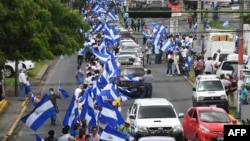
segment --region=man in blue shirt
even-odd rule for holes
[[[240,119],[241,119],[241,106],[243,105],[247,105],[248,104],[247,101],[247,96],[248,90],[246,88],[245,84],[242,84],[241,86],[240,101],[239,106],[239,110],[237,118]]]

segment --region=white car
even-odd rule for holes
[[[123,55],[119,55],[116,59],[117,65],[119,66],[122,64],[120,63],[132,62],[134,66],[135,65],[142,65],[142,62],[140,58],[135,55],[129,54],[125,54]]]
[[[224,87],[220,79],[216,77],[216,75],[211,74],[209,75],[198,75],[196,78],[195,83],[193,88],[193,92],[192,99],[193,107],[202,106],[220,107],[228,111],[229,105],[229,103],[227,95]]]
[[[4,68],[5,77],[10,77],[14,75],[15,73],[15,61],[13,61],[7,60],[7,61],[4,66],[5,70]],[[29,70],[35,68],[35,63],[33,61],[29,60],[24,60],[26,61],[19,61],[18,68],[19,71],[25,68],[27,70]]]
[[[232,6],[231,4],[231,9],[234,10],[239,10],[239,5],[237,4],[233,4]]]
[[[176,141],[175,138],[167,136],[149,136],[147,137],[143,137],[138,140],[139,141]]]
[[[179,118],[183,118],[185,114],[181,113],[180,112],[178,116],[173,106],[167,99],[163,98],[145,98],[143,99],[135,99],[134,103],[132,105],[128,110],[127,114],[127,118],[130,122],[132,128],[132,132],[134,136],[135,140],[139,140],[141,137],[150,136],[169,136],[173,137],[178,141],[183,141],[183,128]]]

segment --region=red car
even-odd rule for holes
[[[227,124],[236,124],[238,120],[234,119],[231,119],[225,110],[221,108],[213,107],[190,107],[184,117],[183,121],[184,137],[185,141],[189,140],[196,141],[223,141],[224,139],[224,125]]]

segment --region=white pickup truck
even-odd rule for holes
[[[4,66],[4,71],[5,69],[4,74],[5,72],[5,77],[10,77],[14,75],[15,73],[15,61],[13,61],[7,60],[7,61]],[[25,69],[29,70],[35,68],[35,63],[33,61],[29,60],[25,60],[23,61],[19,61],[18,68],[18,70],[21,70],[25,68]]]

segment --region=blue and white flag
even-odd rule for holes
[[[62,96],[66,99],[71,96],[70,95],[66,90],[65,90],[61,88],[61,85],[59,80],[58,92],[59,91],[60,92]]]
[[[71,102],[70,102],[64,117],[63,121],[62,125],[63,123],[63,126],[67,126],[67,125],[71,127],[72,127],[71,130],[72,131],[75,124],[76,122],[77,124],[77,119],[79,114],[78,113],[78,109],[75,96],[73,94],[72,100],[71,98]]]
[[[96,32],[100,32],[104,26],[101,22],[99,22],[93,27],[93,31]]]
[[[95,56],[103,63],[107,62],[110,58],[110,55],[101,53],[99,52],[98,48],[92,48],[92,51]]]
[[[25,93],[27,94],[31,92],[31,88],[29,80],[28,79],[25,89]]]
[[[44,95],[40,101],[34,108],[32,111],[23,117],[21,119],[22,123],[23,122],[29,127],[33,130],[36,131],[40,128],[47,119],[56,114],[56,109],[49,98],[47,94],[45,95]]]
[[[30,98],[30,102],[31,102],[34,107],[35,105],[35,101],[36,95],[35,97],[33,93],[32,93]]]
[[[95,112],[94,105],[94,101],[90,94],[90,90],[88,93],[84,93],[83,97],[83,101],[85,101],[82,106],[83,106],[80,117],[82,119],[86,119],[87,122],[91,127],[96,126],[96,121]]]
[[[104,124],[108,124],[113,127],[116,127],[121,125],[125,122],[122,116],[117,107],[113,106],[111,102],[106,100],[103,100],[103,97],[99,96],[97,98],[97,102],[99,107],[102,107],[102,111],[101,111],[99,119],[100,123]]]
[[[80,50],[80,54],[85,55],[86,54],[86,50],[87,49],[83,48]]]
[[[150,35],[143,30],[142,33],[145,38],[148,39],[150,38]]]
[[[168,52],[170,49],[172,45],[172,41],[170,39],[166,39],[163,43],[162,47],[161,48],[162,51],[164,52]]]
[[[113,127],[109,126],[111,125],[106,125],[102,133],[101,132],[100,141],[126,141],[127,135],[119,131]]]
[[[121,93],[120,94],[121,102],[127,101],[128,100],[132,98],[130,97],[129,97]]]
[[[132,90],[128,90],[127,87],[122,87],[118,86],[118,89],[127,93],[131,93],[136,92]]]
[[[227,20],[225,20],[223,24],[223,26],[225,29],[229,27],[229,21]]]
[[[108,14],[109,17],[113,20],[118,20],[117,16],[116,15],[113,11],[109,11]]]
[[[198,26],[197,22],[195,23],[193,28],[195,32],[197,32]]]
[[[37,134],[35,135],[36,141],[46,141],[38,135]]]
[[[130,81],[139,82],[140,81],[140,77],[134,76],[122,76],[122,80],[123,79]]]
[[[112,43],[113,46],[117,46],[115,45],[120,42],[120,37],[119,33],[114,26],[111,26],[109,29],[105,28],[104,32],[105,40],[106,40]]]

